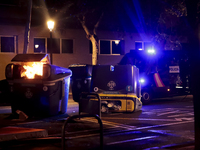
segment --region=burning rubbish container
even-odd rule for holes
[[[12,95],[11,104],[12,110],[12,114],[20,111],[24,112],[27,116],[39,116],[37,117],[45,116],[49,116],[56,115],[60,113],[64,113],[67,111],[68,95],[69,91],[70,77],[72,73],[70,69],[64,68],[50,64],[49,57],[47,54],[18,54],[10,61],[14,62],[7,65],[5,72],[6,78],[9,84]]]

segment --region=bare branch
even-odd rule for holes
[[[104,13],[102,13],[99,19],[95,25],[93,31],[94,34],[97,35],[96,30],[99,25],[100,22],[103,17]]]
[[[85,24],[85,17],[84,15],[82,21],[78,16],[78,19],[80,22],[87,35],[85,36],[89,39],[91,35],[88,29]]]

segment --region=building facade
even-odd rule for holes
[[[86,37],[86,32],[82,29],[54,29],[52,32],[52,44],[50,38],[50,32],[46,25],[41,26],[31,27],[30,33],[28,53],[45,53],[49,54],[50,48],[52,45],[53,54],[53,64],[59,66],[68,68],[72,64],[92,64],[92,45],[90,41]],[[97,31],[97,35],[99,40],[99,48],[100,50],[98,58],[98,64],[105,65],[117,65],[124,55],[125,54],[136,48],[141,49],[145,49],[145,43],[149,43],[150,39],[148,36],[135,33],[125,33],[106,31]],[[23,53],[24,43],[24,38],[25,26],[0,25],[0,30],[0,80],[5,79],[5,68],[7,64],[11,63],[11,59],[17,54]]]

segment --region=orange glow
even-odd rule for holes
[[[28,62],[30,63],[25,63],[27,64],[23,65],[24,70],[21,74],[21,77],[27,77],[29,79],[33,79],[35,78],[35,74],[36,75],[42,76],[43,74],[43,63],[41,62]]]

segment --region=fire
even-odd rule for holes
[[[30,79],[34,79],[35,78],[35,74],[36,75],[42,76],[43,74],[43,63],[39,62],[32,62],[30,63],[30,62],[25,65],[23,65],[23,67],[25,70],[21,73],[21,77],[25,77],[25,76]]]

